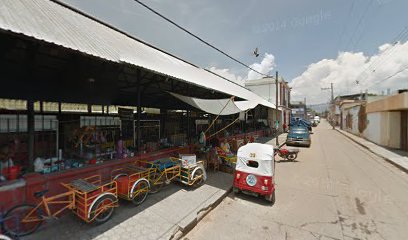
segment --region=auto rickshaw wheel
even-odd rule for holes
[[[164,175],[156,172],[150,175],[150,189],[149,193],[153,193],[152,194],[159,192],[164,185],[165,183],[164,179]]]
[[[265,198],[269,203],[270,201],[271,205],[274,205],[275,201],[275,191],[273,191],[272,194],[268,195],[265,196]]]

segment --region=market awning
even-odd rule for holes
[[[273,108],[275,106],[256,94],[242,86],[194,65],[140,40],[97,19],[56,0],[32,0],[28,1],[4,0],[0,3],[0,33],[22,36],[58,46],[81,53],[86,56],[92,56],[119,64],[126,64],[166,77],[195,86],[254,102]],[[48,86],[48,81],[43,85]],[[10,77],[9,81],[14,81]]]
[[[178,94],[169,92],[170,94],[188,104],[192,106],[205,112],[217,115],[229,115],[238,113],[243,112],[255,108],[259,103],[255,101],[235,101],[232,99],[203,99],[185,96]]]

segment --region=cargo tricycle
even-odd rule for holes
[[[113,208],[118,206],[117,189],[116,182],[112,182],[102,183],[100,174],[87,178],[75,180],[67,184],[60,183],[69,191],[49,197],[44,197],[48,190],[41,191],[34,194],[35,197],[41,199],[37,205],[25,204],[15,206],[9,210],[5,215],[6,220],[3,224],[4,230],[11,235],[20,237],[30,234],[37,230],[45,220],[56,219],[63,211],[68,209],[73,211],[73,213],[86,222],[100,224],[109,220],[113,213]]]
[[[118,190],[118,197],[126,200],[131,201],[136,205],[139,205],[145,201],[149,192],[150,187],[149,178],[153,171],[153,169],[146,168],[139,166],[137,162],[125,165],[123,168],[119,168],[112,171],[111,175],[112,177],[112,181],[116,182]]]
[[[249,143],[243,146],[238,149],[237,158],[233,184],[233,189],[234,193],[242,192],[243,193],[260,197],[264,197],[268,201],[274,204],[275,200],[274,166],[274,146],[267,144],[253,143]]]
[[[202,161],[194,162],[189,162],[184,160],[180,158],[171,157],[161,159],[151,162],[144,162],[147,168],[150,169],[149,181],[150,181],[150,193],[156,193],[161,190],[163,186],[168,184],[172,181],[175,180],[189,186],[194,186],[199,187],[206,179],[206,174],[203,163]]]

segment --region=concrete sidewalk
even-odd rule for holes
[[[387,149],[365,139],[354,135],[338,128],[336,128],[336,130],[347,137],[353,141],[366,148],[370,151],[379,156],[385,159],[391,163],[395,165],[401,169],[406,172],[408,172],[408,157],[403,156],[395,153]]]
[[[256,140],[257,143],[270,144],[274,146],[276,145],[276,137],[272,138],[268,137],[261,137]],[[282,134],[278,135],[278,140],[280,145],[286,141],[287,133],[280,133]]]
[[[207,181],[204,185],[198,188],[193,188],[177,183],[172,183],[164,188],[158,193],[149,195],[146,201],[141,206],[135,206],[129,202],[121,200],[119,206],[110,220],[104,224],[97,226],[93,226],[82,221],[74,215],[68,212],[59,220],[50,222],[45,224],[35,233],[22,239],[88,239],[108,240],[119,239],[177,239],[192,228],[203,216],[207,212],[217,205],[229,192],[232,185],[232,175],[220,172],[209,172]]]

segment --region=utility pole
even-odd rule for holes
[[[331,83],[331,100],[334,105],[334,98],[333,87],[333,83]]]
[[[332,114],[331,118],[332,125],[332,129],[335,129],[334,117],[332,116],[335,115],[335,109],[334,96],[333,87],[333,83],[331,83],[331,87],[329,88],[321,88],[321,90],[331,90],[331,98]]]
[[[276,71],[275,81],[276,89],[276,127],[277,131],[275,132],[277,132],[276,141],[276,147],[280,146],[279,145],[279,139],[278,141],[279,133],[279,126],[278,115],[279,117],[278,110],[278,71]]]

